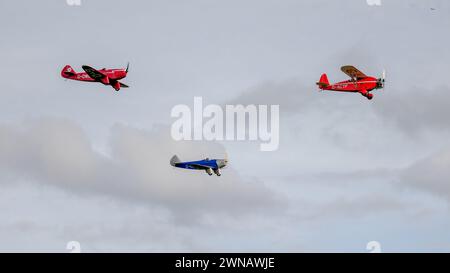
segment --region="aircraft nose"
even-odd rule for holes
[[[383,88],[384,87],[384,83],[383,79],[378,79],[377,82],[377,86],[381,88]]]
[[[227,166],[228,161],[226,160],[221,160],[220,163],[221,167],[223,167]]]

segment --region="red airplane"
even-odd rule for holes
[[[66,65],[61,72],[61,76],[66,79],[82,81],[91,82],[100,82],[106,85],[111,85],[117,92],[122,88],[127,88],[130,87],[125,84],[118,81],[126,77],[129,69],[129,63],[125,69],[105,69],[97,70],[89,66],[85,65],[81,66],[85,72],[77,73],[70,65]]]
[[[330,85],[327,75],[323,74],[317,84],[320,90],[325,90],[343,92],[350,92],[359,93],[365,97],[370,100],[373,98],[373,94],[369,93],[373,90],[378,89],[383,89],[385,86],[385,71],[383,71],[382,77],[378,79],[374,77],[367,76],[363,73],[353,66],[344,66],[340,69],[352,79],[345,81],[336,83]]]

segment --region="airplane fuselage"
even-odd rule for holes
[[[363,73],[353,66],[347,65],[340,68],[346,75],[350,77],[350,80],[338,82],[339,83],[330,84],[328,78],[326,74],[322,74],[319,81],[316,83],[320,90],[324,90],[342,92],[350,92],[359,93],[370,100],[374,97],[370,92],[375,89],[383,89],[385,84],[385,78],[386,74],[384,70],[382,76],[382,77],[378,79],[374,77],[368,76]]]
[[[228,160],[226,159],[211,159],[207,158],[202,160],[185,162],[181,162],[177,156],[175,154],[170,161],[170,164],[174,167],[193,170],[204,170],[208,175],[212,176],[214,172],[217,176],[221,176],[221,172],[220,169],[224,168],[228,164]]]
[[[126,73],[125,69],[103,69],[98,71],[100,72],[106,76],[111,80],[120,80],[126,77],[127,73]],[[63,77],[68,79],[81,81],[96,82],[100,82],[102,81],[98,80],[92,78],[85,72],[78,72],[80,73],[75,73],[71,75],[65,74],[63,74]]]
[[[70,65],[66,65],[61,72],[61,76],[66,79],[88,82],[99,82],[105,85],[109,85],[113,87],[117,92],[123,87],[129,87],[125,84],[118,81],[127,76],[128,70],[128,64],[126,69],[105,69],[97,70],[89,66],[83,65],[82,67],[84,72],[77,73]]]
[[[219,169],[219,164],[218,166],[217,160],[201,160],[199,161],[185,162],[177,163],[177,165],[176,167],[188,169],[199,169],[194,166],[200,165],[209,167],[214,170],[217,169]]]
[[[328,86],[320,88],[323,90],[328,90],[342,92],[359,92],[364,91],[364,90],[369,92],[375,89],[378,89],[379,87],[378,79],[373,77],[365,77],[367,78],[360,79],[356,81],[350,80],[340,82],[332,84]]]

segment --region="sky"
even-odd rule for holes
[[[450,141],[449,103],[450,41],[450,2],[443,0],[383,0],[381,6],[370,6],[363,0],[231,0],[225,1],[189,0],[151,1],[81,0],[80,6],[71,6],[64,0],[0,1],[0,72],[2,76],[0,134],[0,252],[67,252],[67,242],[78,241],[85,252],[367,252],[366,246],[369,241],[379,241],[383,252],[450,252]],[[174,141],[169,133],[172,124],[171,109],[178,104],[193,106],[195,96],[201,96],[205,104],[230,105],[280,105],[280,145],[278,151],[262,152],[255,141]],[[386,89],[375,91],[371,102],[357,94],[318,92],[315,83],[325,71],[333,82],[347,79],[339,67],[353,64],[367,74],[378,77],[385,68],[387,72]],[[85,63],[99,69],[124,67],[130,61],[130,72],[123,82],[131,86],[118,92],[102,84],[65,81],[59,74],[67,63],[79,72]],[[168,162],[174,153],[186,160],[228,157],[230,162],[220,178],[173,168]]]

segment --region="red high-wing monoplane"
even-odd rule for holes
[[[370,93],[372,90],[384,88],[385,84],[385,71],[383,71],[382,77],[378,79],[374,77],[367,76],[363,73],[353,66],[344,66],[340,69],[352,79],[345,81],[336,83],[330,85],[327,75],[323,74],[317,84],[321,90],[325,90],[343,92],[357,92],[364,96],[370,100],[373,98],[373,94]]]
[[[70,65],[66,65],[61,72],[61,76],[66,79],[82,81],[91,82],[100,82],[106,85],[111,85],[117,92],[122,88],[128,88],[129,86],[118,81],[127,76],[129,65],[129,63],[125,69],[105,69],[97,70],[89,66],[85,65],[81,66],[85,72],[77,73]]]

